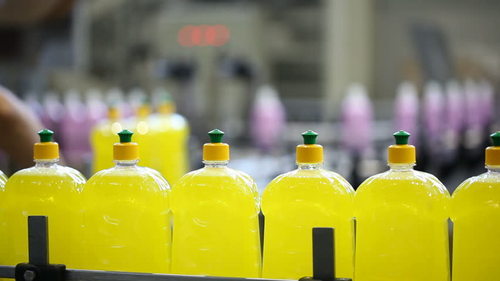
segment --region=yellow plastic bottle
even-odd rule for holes
[[[296,280],[306,276],[312,276],[312,227],[335,227],[335,240],[336,271],[338,276],[352,279],[353,271],[354,232],[353,215],[353,206],[354,190],[348,182],[338,174],[322,168],[323,162],[323,146],[316,144],[317,133],[311,131],[303,132],[304,144],[297,146],[296,155],[297,169],[276,177],[265,189],[262,196],[262,210],[265,217],[265,228],[263,264],[263,278],[292,279]]]
[[[260,250],[258,216],[259,209],[258,202],[258,192],[254,181],[247,175],[242,172],[228,168],[229,154],[229,147],[226,143],[222,143],[223,132],[219,130],[209,132],[211,142],[203,145],[203,160],[205,167],[191,172],[182,177],[172,189],[173,236],[172,257],[172,272],[179,274],[237,277],[260,277]]]
[[[91,142],[93,153],[93,173],[113,167],[113,156],[110,147],[112,147],[116,140],[116,134],[122,130],[123,126],[120,120],[120,110],[114,106],[108,107],[108,119],[100,123],[93,128],[91,134]]]
[[[6,233],[5,225],[4,212],[4,191],[4,187],[7,180],[7,178],[4,173],[0,170],[0,237],[4,237],[5,237]],[[6,248],[6,239],[2,239],[0,238],[0,250]],[[2,260],[2,256],[0,253],[0,260]]]
[[[491,281],[500,280],[500,131],[491,135],[494,145],[487,148],[485,154],[487,172],[475,177],[470,178],[463,182],[454,192],[452,199],[451,217],[454,223],[453,256],[453,281],[460,281],[472,280]]]
[[[131,141],[132,131],[124,130],[119,133],[120,143],[114,144],[113,151],[115,167],[98,172],[89,179],[82,192],[82,198],[84,221],[82,242],[80,246],[82,254],[79,262],[80,268],[87,269],[121,271],[161,273],[168,273],[170,264],[171,229],[169,203],[169,186],[165,179],[157,172],[149,168],[141,167],[136,165],[139,160],[139,145]]]
[[[355,267],[354,280],[359,281],[446,281],[450,279],[448,230],[447,226],[449,198],[449,193],[436,177],[413,169],[415,162],[415,147],[408,144],[409,133],[402,131],[395,133],[396,144],[388,147],[388,155],[389,171],[373,176],[363,182],[356,192],[355,199],[356,234]]]
[[[164,96],[158,107],[158,113],[153,116],[153,126],[155,133],[155,139],[153,147],[153,154],[151,167],[158,170],[172,185],[187,172],[189,168],[188,149],[189,126],[185,118],[175,112],[175,105],[170,98]]]
[[[151,106],[144,101],[141,105],[137,107],[136,112],[136,116],[130,120],[124,125],[132,128],[135,132],[135,140],[140,146],[139,153],[142,165],[146,167],[150,167],[157,170],[160,166],[155,166],[153,159],[157,158],[158,156],[157,152],[154,148],[159,146],[170,145],[163,142],[159,142],[157,130],[152,125],[152,121],[150,117],[151,113]]]
[[[53,132],[49,130],[43,130],[39,132],[40,142],[34,144],[34,154],[35,166],[18,171],[8,179],[3,196],[3,200],[5,235],[0,240],[3,241],[0,258],[0,265],[15,265],[19,263],[28,261],[28,252],[27,217],[31,215],[39,215],[48,216],[49,236],[49,250],[50,262],[65,264],[70,268],[74,268],[75,262],[75,257],[79,254],[73,246],[79,239],[81,223],[80,202],[80,195],[85,179],[79,172],[71,168],[58,165],[59,155],[59,149],[58,144],[52,141]]]
[[[5,174],[1,171],[0,172],[0,189],[3,189],[5,184],[7,180],[7,178]]]

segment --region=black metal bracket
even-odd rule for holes
[[[29,258],[29,263],[22,263],[15,266],[15,277],[16,281],[65,281],[66,266],[58,264],[49,264],[48,237],[48,218],[44,216],[28,216],[28,236]]]

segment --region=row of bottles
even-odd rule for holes
[[[141,100],[136,108],[136,116],[125,120],[120,117],[122,113],[119,106],[110,106],[108,110],[108,118],[97,124],[93,129],[91,133],[91,142],[93,150],[93,173],[106,169],[111,168],[113,164],[113,159],[110,148],[116,140],[116,134],[124,128],[130,128],[136,132],[136,140],[141,146],[140,152],[141,164],[159,171],[170,183],[174,183],[189,170],[188,150],[189,126],[185,118],[175,112],[175,104],[167,92],[163,92],[157,95],[157,112],[152,115],[152,109],[150,104]]]
[[[138,166],[140,145],[132,141],[132,131],[119,131],[120,142],[113,145],[114,167],[98,172],[87,181],[76,170],[58,165],[58,144],[52,141],[52,131],[44,130],[39,133],[41,141],[34,146],[35,167],[16,172],[0,191],[0,236],[7,238],[0,241],[0,264],[13,265],[27,260],[26,216],[31,215],[49,215],[51,263],[65,263],[69,268],[222,276],[297,279],[312,274],[311,227],[334,227],[336,231],[335,251],[337,275],[361,281],[383,280],[444,281],[451,279],[448,234],[448,217],[455,223],[453,250],[453,280],[473,280],[494,281],[500,279],[500,241],[500,131],[492,135],[493,146],[486,148],[487,173],[467,180],[457,188],[452,197],[438,179],[430,174],[413,170],[416,160],[416,148],[408,144],[409,134],[403,130],[394,134],[396,143],[388,148],[389,171],[368,178],[356,191],[339,174],[323,169],[323,147],[316,143],[317,134],[311,131],[303,133],[304,144],[297,146],[296,155],[297,169],[277,177],[268,185],[260,199],[254,181],[245,173],[229,168],[230,147],[222,142],[223,132],[218,130],[209,131],[210,143],[203,145],[203,160],[205,167],[182,176],[171,189],[160,173],[152,169]],[[263,253],[261,257],[258,214],[261,209],[265,218]]]
[[[392,118],[392,126],[387,126],[383,121],[375,120],[375,108],[366,88],[359,84],[352,84],[347,90],[341,106],[341,113],[340,118],[341,132],[340,153],[345,152],[350,156],[344,161],[347,165],[338,164],[339,169],[348,169],[342,173],[349,176],[350,181],[357,186],[370,175],[379,170],[379,165],[374,165],[382,156],[376,152],[377,140],[384,139],[385,133],[376,133],[392,127],[412,132],[412,143],[419,146],[419,160],[418,167],[424,170],[431,171],[444,180],[449,180],[451,175],[463,166],[472,167],[482,158],[482,149],[487,141],[485,137],[494,125],[495,91],[491,83],[484,79],[475,80],[469,78],[462,81],[452,79],[443,83],[431,80],[424,83],[420,90],[417,84],[407,81],[402,82],[396,90],[392,112],[387,108],[380,113],[387,118]],[[383,103],[377,104],[377,108],[383,107]]]
[[[169,93],[163,88],[156,88],[149,96],[144,90],[137,88],[131,90],[127,98],[119,88],[113,88],[108,91],[105,96],[97,89],[89,89],[82,98],[77,90],[70,90],[65,93],[62,103],[55,93],[47,94],[43,100],[39,101],[31,94],[25,100],[38,115],[45,126],[57,129],[60,133],[58,137],[65,160],[68,165],[88,174],[112,167],[112,156],[109,149],[116,140],[116,133],[125,128],[133,129],[137,134],[135,140],[142,145],[141,156],[143,165],[157,169],[172,183],[178,179],[189,170],[188,152],[189,125],[185,118],[176,112],[175,103]]]

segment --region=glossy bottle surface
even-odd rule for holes
[[[448,215],[449,194],[445,187],[433,176],[426,173],[413,170],[412,165],[392,165],[389,171],[370,177],[356,190],[355,201],[356,237],[355,280],[360,281],[423,281],[446,281],[450,279],[449,268]]]
[[[314,165],[299,165],[299,169],[290,172],[279,176],[272,181],[265,189],[262,198],[262,208],[265,218],[265,230],[263,264],[263,278],[293,279],[297,280],[305,276],[312,276],[312,227],[335,227],[336,266],[337,276],[352,278],[353,272],[354,229],[353,220],[353,203],[354,191],[348,182],[339,175],[333,172],[321,169],[319,164]]]
[[[258,195],[255,183],[248,175],[221,165],[213,164],[189,173],[182,177],[173,188],[172,195],[172,206],[174,230],[173,235],[172,262],[172,272],[178,274],[186,274],[235,277],[260,277],[260,250],[258,220]]]
[[[171,237],[169,203],[169,185],[158,173],[147,168],[136,166],[136,161],[123,161],[112,168],[101,171],[89,179],[82,192],[83,202],[83,237],[81,247],[82,254],[79,264],[81,268],[88,269],[138,272],[169,273]]]
[[[463,182],[454,192],[452,199],[451,217],[454,223],[453,272],[453,281],[475,280],[488,281],[500,280],[500,168],[497,168],[475,177],[470,178]]]
[[[31,215],[39,215],[48,216],[49,232],[49,254],[51,263],[57,263],[66,264],[68,268],[73,268],[75,264],[75,259],[78,255],[74,245],[80,238],[81,217],[80,208],[80,192],[85,182],[84,177],[77,171],[71,168],[57,165],[55,161],[38,161],[34,167],[17,171],[7,182],[3,196],[3,205],[4,215],[2,219],[5,229],[5,234],[0,243],[0,252],[9,254],[0,256],[0,265],[12,265],[28,261],[28,252],[27,217]]]

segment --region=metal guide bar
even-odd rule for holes
[[[251,278],[219,277],[190,275],[161,274],[108,271],[83,270],[68,269],[64,271],[64,280],[67,281],[292,281],[294,280]],[[351,281],[351,279],[335,278],[334,263],[334,232],[333,228],[313,228],[313,260],[314,276],[312,280],[331,281]],[[51,266],[49,263],[48,240],[48,222],[47,217],[43,216],[28,216],[29,258],[30,264],[37,266]],[[0,265],[0,278],[15,278],[16,266],[4,266]]]

